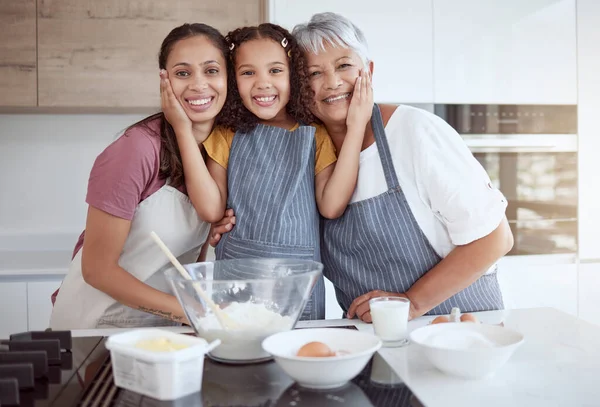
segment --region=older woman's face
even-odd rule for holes
[[[318,54],[306,53],[311,87],[315,94],[314,103],[311,108],[312,113],[325,124],[345,123],[351,98],[355,83],[360,71],[364,68],[364,63],[357,53],[348,48],[336,47],[326,44],[325,49]]]

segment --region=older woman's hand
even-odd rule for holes
[[[371,76],[368,70],[363,70],[357,78],[355,84],[350,104],[346,121],[347,128],[352,128],[356,125],[359,130],[362,135],[366,127],[371,118],[374,104]]]
[[[221,220],[217,222],[212,224],[211,230],[209,236],[209,243],[212,247],[216,247],[221,238],[224,233],[230,232],[233,228],[235,224],[236,219],[235,218],[233,209],[226,209],[224,216]]]
[[[160,76],[161,80],[160,83],[161,105],[162,112],[164,113],[166,119],[171,125],[175,131],[176,134],[181,134],[186,131],[191,132],[192,126],[192,121],[187,115],[178,99],[176,97],[174,93],[166,70],[160,70]]]
[[[400,297],[411,299],[404,293],[395,293],[378,290],[374,290],[358,297],[353,301],[349,308],[346,316],[350,319],[354,318],[356,316],[364,322],[371,323],[372,319],[370,309],[369,300],[373,298],[383,297],[387,296]],[[418,315],[411,300],[410,309],[409,320],[417,316]]]

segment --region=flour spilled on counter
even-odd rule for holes
[[[278,332],[290,330],[294,324],[294,320],[288,316],[283,316],[266,308],[265,304],[245,303],[233,302],[222,310],[235,322],[235,328],[224,330],[214,314],[208,316],[199,320],[196,327],[199,334],[210,342],[217,338],[222,341],[221,345],[210,353],[218,358],[232,360],[245,360],[265,358],[269,356],[262,348],[262,341],[267,337]]]
[[[456,331],[448,331],[435,335],[434,335],[427,340],[426,344],[434,347],[455,350],[482,349],[497,347],[496,343],[491,341],[481,333],[458,330]]]

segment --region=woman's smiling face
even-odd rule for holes
[[[323,51],[317,54],[310,52],[306,53],[307,62],[311,87],[314,92],[314,102],[311,108],[312,113],[325,124],[345,122],[348,114],[348,110],[356,81],[360,71],[364,69],[364,63],[358,54],[351,49],[325,43]]]
[[[221,110],[227,97],[227,75],[226,62],[221,52],[206,36],[197,35],[179,41],[174,44],[167,58],[166,65],[173,91],[191,121],[197,123],[213,120]]]

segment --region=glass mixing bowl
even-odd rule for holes
[[[190,323],[198,335],[210,342],[218,338],[223,342],[208,355],[215,360],[227,363],[251,363],[267,360],[272,357],[262,349],[261,344],[264,339],[274,333],[291,330],[299,318],[322,271],[323,265],[315,261],[290,259],[266,259],[239,259],[189,264],[184,266],[190,275],[191,281],[185,278],[173,268],[167,270],[167,277]],[[204,298],[212,299],[213,306]],[[219,309],[216,314],[213,309],[216,305]]]

